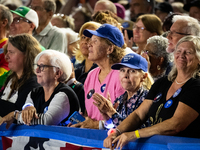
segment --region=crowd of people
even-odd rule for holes
[[[200,93],[200,0],[187,1],[173,0],[168,1],[148,0],[112,0],[88,0],[84,1],[74,0],[28,0],[24,1],[18,0],[19,3],[0,2],[0,125],[6,123],[7,129],[12,123],[30,125],[56,125],[70,128],[74,127],[107,130],[109,135],[104,141],[104,147],[112,149],[121,148],[129,142],[141,138],[146,138],[155,135],[172,135],[186,137],[200,138],[200,131],[198,127],[200,122],[200,104],[198,100]],[[68,118],[76,111],[85,117],[85,121],[72,124]]]

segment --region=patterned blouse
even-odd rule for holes
[[[117,113],[113,114],[111,119],[115,127],[116,127],[130,114],[136,109],[138,108],[145,98],[149,91],[145,89],[142,86],[128,101],[127,99],[128,95],[126,91],[123,95],[122,95],[117,98],[114,102],[113,106],[115,107],[113,108],[116,108]]]

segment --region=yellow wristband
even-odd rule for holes
[[[137,139],[139,139],[140,138],[139,131],[137,130],[135,130],[135,134]]]

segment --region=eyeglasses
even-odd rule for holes
[[[144,31],[145,29],[146,31],[145,27],[139,27],[135,25],[133,28],[133,30],[136,30],[140,32],[140,33]]]
[[[192,34],[182,33],[174,31],[168,31],[166,32],[167,36],[171,34],[172,35],[176,34],[183,35],[190,35]]]
[[[41,64],[41,65],[36,64],[32,64],[37,67],[38,67],[40,71],[44,71],[44,68],[50,67],[54,67],[58,68],[59,67],[49,65],[45,65]]]
[[[157,54],[153,52],[151,52],[147,50],[144,50],[142,51],[148,55],[151,54],[149,55],[153,55],[157,56]]]
[[[32,22],[24,18],[20,17],[15,17],[17,18],[14,18],[12,23],[17,24],[21,22],[22,21],[29,23],[33,23]]]

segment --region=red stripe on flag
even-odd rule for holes
[[[9,138],[2,136],[2,140],[3,150],[6,150],[11,147],[13,140]]]

